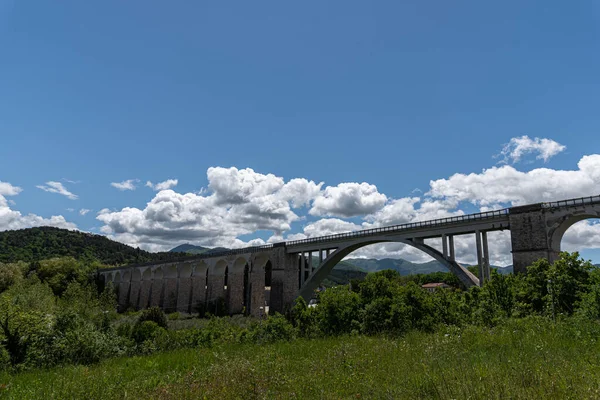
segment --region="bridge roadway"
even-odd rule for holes
[[[98,272],[105,282],[111,282],[117,288],[120,308],[144,308],[154,305],[169,311],[191,312],[224,303],[228,313],[232,314],[244,312],[258,315],[264,312],[264,305],[268,303],[271,311],[284,311],[299,296],[309,299],[322,281],[341,260],[359,248],[376,243],[396,242],[412,246],[426,253],[444,265],[467,286],[482,285],[490,276],[487,232],[510,229],[514,271],[521,272],[536,259],[546,258],[554,262],[560,251],[560,242],[565,231],[574,223],[587,218],[600,218],[600,196],[594,196],[546,203],[540,203],[492,211],[384,227],[212,253],[177,261],[111,268]],[[476,250],[480,280],[456,261],[454,239],[458,235],[475,235]],[[437,249],[426,243],[425,239],[441,239],[441,249]]]

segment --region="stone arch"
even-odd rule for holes
[[[134,268],[132,272],[132,276],[131,280],[134,281],[141,281],[142,279],[142,274],[139,268]]]
[[[391,242],[403,243],[414,247],[424,252],[438,261],[448,268],[448,270],[456,275],[466,287],[475,286],[479,286],[479,279],[455,261],[450,261],[438,250],[420,241],[414,241],[411,239],[383,237],[385,238],[371,238],[367,240],[359,241],[340,247],[330,254],[308,279],[300,289],[298,294],[303,297],[306,301],[310,300],[314,292],[322,281],[326,278],[334,267],[344,258],[353,252],[363,247],[373,244]]]
[[[567,214],[552,224],[549,230],[549,245],[552,256],[557,257],[561,250],[561,243],[564,235],[571,226],[578,222],[589,219],[596,219],[600,218],[600,212],[584,212],[586,213],[574,214]],[[552,262],[553,260],[548,260]]]

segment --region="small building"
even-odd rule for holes
[[[422,285],[422,288],[430,292],[434,292],[437,289],[445,289],[450,287],[450,286],[442,282],[437,282],[439,283],[429,283]]]

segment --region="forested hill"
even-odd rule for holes
[[[180,259],[182,254],[165,252],[161,253],[152,253],[123,244],[109,239],[105,236],[50,227],[39,227],[19,230],[0,232],[0,262],[35,261],[56,257],[69,256],[79,259],[96,260],[106,265],[120,265]]]

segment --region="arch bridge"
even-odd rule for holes
[[[422,251],[440,262],[459,278],[465,286],[482,285],[490,276],[488,232],[510,230],[514,272],[524,272],[527,266],[542,257],[552,262],[559,256],[561,239],[568,228],[576,222],[590,218],[600,218],[600,196],[588,197],[521,206],[492,211],[371,229],[200,255],[180,261],[119,267],[98,271],[104,282],[111,282],[117,289],[120,309],[134,308],[141,309],[156,305],[167,311],[195,312],[206,308],[214,312],[214,307],[226,307],[222,311],[229,314],[246,313],[259,316],[269,311],[284,312],[299,295],[308,300],[320,284],[340,261],[357,249],[376,243],[403,243]],[[454,239],[460,235],[475,235],[479,279],[456,261]],[[425,242],[429,239],[441,239],[441,249],[437,249]]]

